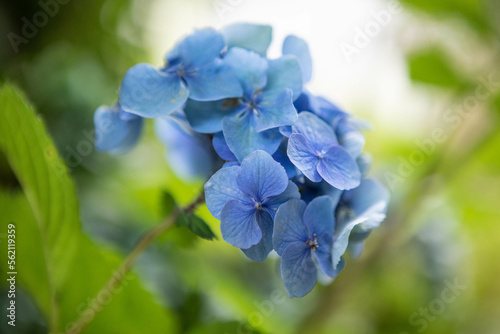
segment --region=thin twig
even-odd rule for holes
[[[99,310],[107,303],[113,292],[122,281],[125,276],[129,271],[141,253],[159,236],[173,225],[181,212],[191,213],[204,201],[204,194],[203,190],[196,199],[183,209],[176,207],[168,217],[161,223],[150,230],[140,239],[132,250],[123,261],[120,266],[106,284],[104,288],[99,291],[98,295],[108,296],[105,298],[94,298],[92,303],[82,312],[81,311],[80,316],[66,333],[67,334],[78,334],[95,318],[93,317],[89,318],[87,314],[93,314],[95,310]]]

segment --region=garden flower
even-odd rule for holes
[[[221,220],[221,230],[224,240],[236,247],[241,248],[249,258],[259,261],[263,261],[272,248],[273,219],[279,206],[290,199],[300,198],[297,186],[289,180],[283,167],[264,151],[256,151],[247,156],[242,162],[240,166],[235,166],[223,168],[213,175],[205,186],[205,190],[207,207],[214,217]]]
[[[335,223],[333,212],[333,202],[328,196],[322,196],[316,198],[307,205],[303,200],[293,199],[280,206],[276,215],[273,238],[273,246],[277,253],[282,256],[281,265],[281,273],[283,282],[290,297],[302,297],[311,291],[316,283],[318,275],[317,267],[330,277],[336,277],[342,268],[338,265],[335,269],[332,262],[333,234]]]
[[[313,114],[308,112],[301,112],[298,120],[292,127],[292,133],[289,138],[288,145],[288,155],[292,163],[309,179],[314,182],[319,182],[323,179],[331,185],[341,190],[356,188],[359,185],[361,176],[359,169],[355,161],[347,151],[339,145],[332,127]]]
[[[151,65],[143,63],[136,65],[128,70],[122,82],[120,93],[120,103],[125,110],[143,117],[152,118],[165,116],[178,109],[185,103],[188,97],[195,100],[214,100],[232,97],[238,97],[242,95],[242,89],[235,75],[219,56],[225,45],[222,35],[213,29],[209,28],[199,30],[180,41],[166,56],[166,65],[162,68],[156,68]]]
[[[96,138],[95,145],[97,150],[102,151],[106,151],[113,154],[117,154],[124,153],[131,149],[137,142],[141,132],[143,121],[141,117],[126,112],[118,105],[110,107],[102,106],[97,109],[94,114],[94,122],[96,133]]]
[[[237,23],[223,28],[220,33],[210,28],[199,30],[179,42],[165,57],[166,65],[161,69],[148,64],[137,64],[126,73],[121,86],[119,104],[111,108],[101,107],[95,113],[96,132],[102,133],[108,123],[113,124],[96,145],[98,149],[114,153],[129,150],[138,139],[144,118],[154,118],[157,137],[166,147],[165,157],[172,171],[183,181],[208,179],[204,187],[206,205],[213,216],[220,221],[221,234],[225,241],[241,250],[250,259],[263,262],[273,249],[282,257],[281,268],[282,279],[290,297],[301,297],[310,292],[318,279],[332,280],[344,267],[343,255],[348,248],[353,256],[361,256],[365,238],[384,220],[389,198],[387,190],[376,181],[365,178],[371,166],[371,156],[364,152],[366,125],[325,98],[315,95],[303,86],[312,79],[312,59],[307,42],[296,36],[288,36],[282,46],[282,57],[269,60],[266,55],[272,38],[271,26]]]
[[[256,53],[237,47],[232,47],[225,56],[224,60],[235,72],[243,88],[243,95],[238,99],[209,102],[188,101],[185,110],[189,122],[196,131],[206,133],[215,133],[222,130],[227,144],[236,157],[240,161],[250,153],[256,150],[263,150],[270,154],[274,153],[278,148],[281,142],[282,136],[278,131],[278,127],[293,124],[297,118],[297,113],[293,105],[294,96],[298,97],[302,88],[302,79],[299,65],[294,56],[286,56],[273,60],[267,60]]]

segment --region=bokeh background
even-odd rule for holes
[[[127,69],[140,61],[160,65],[164,53],[180,38],[196,28],[211,26],[218,28],[235,21],[271,24],[275,33],[269,56],[278,57],[284,37],[291,33],[308,40],[315,67],[310,91],[329,97],[345,109],[373,124],[365,148],[373,157],[371,176],[376,177],[392,191],[388,219],[368,238],[364,255],[358,260],[348,259],[346,268],[332,285],[318,285],[307,297],[289,300],[279,277],[279,260],[273,257],[262,263],[253,263],[221,239],[218,224],[203,207],[198,211],[220,238],[215,241],[202,240],[181,227],[172,230],[141,255],[126,285],[96,316],[83,333],[303,333],[401,333],[500,333],[500,134],[498,130],[500,111],[500,2],[493,0],[406,0],[401,2],[376,0],[327,1],[321,0],[191,0],[187,1],[91,0],[62,0],[52,18],[15,51],[7,36],[10,32],[20,35],[25,21],[44,8],[37,0],[0,1],[0,81],[13,83],[22,89],[41,116],[76,184],[82,229],[94,246],[117,262],[127,254],[139,237],[163,218],[162,193],[169,190],[180,203],[186,203],[197,194],[204,182],[183,183],[168,169],[162,145],[156,140],[150,121],[138,146],[125,156],[112,156],[92,150],[78,151],[92,141],[93,112],[99,105],[115,103],[120,82]],[[112,272],[88,261],[72,265],[68,289],[54,301],[58,319],[47,311],[45,271],[40,269],[39,257],[17,257],[29,271],[19,273],[17,327],[8,326],[4,314],[0,323],[0,333],[47,333],[55,322],[62,334],[66,323],[74,321]],[[2,191],[20,192],[19,183],[0,152],[0,187]],[[0,284],[0,306],[4,311],[8,304],[6,282],[3,278]],[[0,215],[17,218],[25,208],[4,207]],[[35,231],[18,227],[26,237],[18,235],[17,243],[28,242]],[[380,11],[391,13],[377,29],[373,26]],[[1,228],[2,253],[6,250],[5,225]],[[363,39],[359,32],[368,29],[371,35]],[[6,269],[2,254],[2,278]]]

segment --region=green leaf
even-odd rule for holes
[[[179,216],[176,222],[177,225],[186,227],[193,233],[199,236],[204,239],[210,240],[217,239],[215,235],[211,229],[206,222],[194,214],[182,212]]]
[[[80,226],[78,206],[73,182],[69,177],[63,164],[52,142],[46,135],[41,121],[35,117],[33,110],[24,101],[24,97],[16,90],[6,84],[0,93],[0,149],[4,152],[26,195],[37,221],[44,247],[44,253],[47,259],[48,272],[51,277],[52,288],[58,288],[66,277],[68,268],[75,255],[78,244],[78,233]]]
[[[161,198],[161,211],[164,216],[166,216],[173,212],[176,206],[176,202],[172,195],[170,193],[166,191],[162,191]]]
[[[489,15],[488,11],[488,7],[484,1],[470,0],[442,0],[438,1],[432,0],[421,0],[417,1],[411,0],[403,0],[402,2],[410,6],[418,9],[435,16],[437,19],[450,18],[458,18],[464,21],[471,28],[482,34],[487,34],[491,32],[492,24],[490,18],[495,18]],[[495,1],[491,1],[492,5]]]
[[[431,84],[447,88],[456,88],[464,84],[463,78],[449,65],[450,61],[442,51],[436,48],[429,48],[424,50],[420,50],[408,56],[410,76],[413,80],[424,83]]]
[[[102,289],[119,267],[122,257],[114,252],[97,247],[80,229],[78,206],[73,184],[42,124],[33,111],[24,101],[22,93],[7,84],[0,91],[0,147],[21,184],[24,193],[12,194],[0,189],[0,227],[14,221],[19,232],[16,238],[18,253],[17,267],[19,284],[28,291],[48,321],[50,333],[64,333],[80,316],[91,321],[82,333],[142,333],[146,327],[149,333],[176,333],[177,323],[172,313],[158,304],[150,293],[142,288],[135,274],[129,274],[115,290],[109,292]],[[106,300],[102,307],[83,313],[96,296]],[[2,260],[0,267],[5,266]]]
[[[176,225],[181,227],[185,227],[195,234],[204,239],[210,240],[217,239],[216,235],[213,232],[209,226],[204,220],[197,216],[192,213],[181,212],[178,217],[176,221]],[[174,209],[177,206],[175,200],[171,194],[167,191],[163,191],[161,199],[162,205],[162,211],[165,216],[168,216]]]

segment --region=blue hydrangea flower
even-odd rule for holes
[[[293,105],[293,99],[300,94],[302,87],[302,79],[299,65],[294,56],[284,56],[275,60],[267,60],[256,53],[237,47],[232,47],[225,56],[224,60],[233,70],[243,86],[243,95],[238,99],[208,102],[188,101],[185,108],[186,115],[194,130],[203,133],[214,133],[222,131],[229,148],[240,162],[250,153],[256,150],[263,150],[271,154],[277,150],[281,142],[282,136],[279,132],[278,127],[293,124],[297,118],[297,113]]]
[[[313,113],[332,126],[336,135],[339,145],[343,147],[353,158],[357,158],[363,150],[365,143],[365,138],[360,129],[365,127],[365,124],[361,124],[350,115],[328,100],[322,97],[316,97],[306,90],[305,90],[294,103],[295,107],[299,112],[304,111],[308,111]],[[291,134],[291,127],[286,128],[281,128],[280,131],[288,136]]]
[[[94,122],[96,134],[95,145],[96,149],[100,151],[106,151],[112,154],[120,154],[129,151],[137,142],[140,136],[143,124],[143,119],[140,117],[126,112],[118,105],[110,107],[102,106],[97,109],[94,114]]]
[[[175,112],[168,116],[155,119],[155,131],[160,141],[165,145],[166,149],[165,157],[172,171],[181,179],[185,181],[202,180],[206,180],[213,172],[217,160],[208,136],[199,134],[193,131],[186,120],[184,115],[180,112]]]
[[[347,249],[355,257],[362,254],[365,239],[385,218],[389,197],[388,191],[376,181],[365,178],[371,164],[371,157],[364,153],[365,138],[362,132],[368,126],[325,98],[314,95],[303,86],[312,79],[313,63],[307,42],[296,36],[287,36],[282,47],[282,57],[270,60],[266,56],[272,37],[272,27],[240,22],[223,28],[220,33],[210,28],[197,31],[178,42],[165,57],[165,66],[158,68],[148,64],[138,64],[129,70],[122,81],[119,103],[113,107],[101,107],[95,112],[96,148],[114,153],[126,151],[134,145],[139,137],[144,118],[154,118],[157,137],[166,147],[166,160],[175,174],[185,181],[211,178],[205,185],[205,196],[208,209],[221,223],[222,238],[241,250],[252,260],[263,261],[273,248],[282,256],[281,267],[282,278],[290,297],[301,297],[309,293],[319,279],[333,280],[344,267],[343,256]]]
[[[308,112],[301,112],[297,121],[292,127],[292,133],[289,138],[287,154],[292,163],[309,179],[314,182],[319,182],[323,179],[334,187],[342,190],[355,188],[359,185],[361,177],[359,168],[354,159],[346,150],[339,145],[335,134],[332,127],[313,114]]]
[[[224,37],[228,48],[234,47],[238,47],[253,51],[264,57],[266,56],[267,51],[272,39],[272,27],[268,25],[262,25],[246,23],[234,23],[236,24],[229,25],[223,28],[221,32]]]
[[[275,220],[273,239],[273,246],[277,253],[282,256],[281,263],[281,273],[283,282],[290,297],[302,297],[311,291],[316,283],[318,275],[318,266],[327,276],[336,277],[341,270],[341,266],[333,267],[332,257],[333,241],[333,235],[335,224],[332,200],[326,196],[316,198],[307,205],[304,201],[296,199],[290,200],[279,207]]]
[[[214,29],[206,28],[195,32],[179,42],[166,56],[166,65],[162,68],[156,68],[151,65],[143,63],[134,66],[128,70],[122,82],[120,93],[120,103],[124,110],[144,117],[151,118],[165,116],[180,108],[186,101],[188,97],[199,101],[215,100],[232,97],[238,97],[242,95],[242,88],[233,72],[219,56],[225,47],[224,37]]]
[[[264,151],[257,151],[252,153],[243,160],[240,166],[236,166],[223,168],[213,175],[205,185],[205,191],[207,207],[214,217],[221,220],[221,230],[223,239],[234,246],[242,249],[249,258],[259,261],[263,261],[272,249],[273,219],[279,206],[290,199],[300,198],[297,186],[289,180],[283,167]]]
[[[385,218],[390,195],[386,188],[376,181],[368,178],[362,181],[359,187],[344,192],[336,209],[336,217],[337,223],[334,236],[335,241],[333,253],[333,261],[334,265],[339,263],[348,246],[350,234],[354,231],[357,235],[352,239],[356,243],[353,247],[354,255],[360,255],[362,248],[362,242],[368,235],[370,231],[379,226]]]

